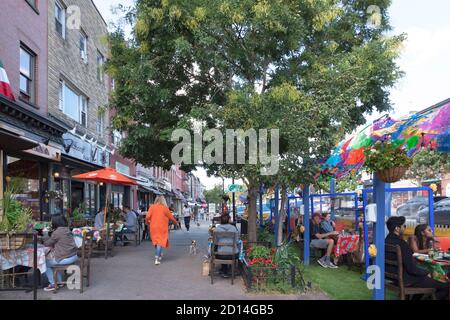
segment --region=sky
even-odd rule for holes
[[[389,12],[394,34],[406,33],[407,37],[401,57],[398,61],[399,66],[405,75],[391,92],[390,97],[394,111],[390,113],[395,119],[411,112],[422,110],[450,97],[450,21],[449,17],[450,7],[450,0],[394,0]],[[115,20],[114,16],[111,12],[111,7],[120,4],[127,6],[132,4],[134,0],[94,0],[97,6],[107,22]],[[222,184],[222,178],[207,177],[205,170],[197,170],[196,174],[208,190],[216,184]],[[380,114],[374,114],[367,117],[368,122],[379,118]],[[232,182],[228,179],[224,181],[226,186]]]

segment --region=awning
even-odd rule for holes
[[[184,202],[186,202],[186,200],[182,193],[180,191],[176,190],[172,190],[176,197],[178,199]]]
[[[141,185],[140,183],[139,185],[139,191],[144,192],[152,193],[156,195],[161,195],[164,194],[159,191],[151,187]]]
[[[0,128],[0,147],[3,149],[13,151],[29,150],[39,145],[39,143],[14,133],[12,133]]]

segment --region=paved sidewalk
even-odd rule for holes
[[[154,265],[154,247],[147,241],[136,247],[132,244],[127,247],[115,247],[115,256],[106,260],[101,257],[91,258],[91,284],[81,295],[78,290],[72,291],[65,288],[59,290],[57,294],[45,292],[40,288],[38,295],[38,300],[57,299],[69,300],[74,299],[84,300],[101,299],[146,299],[179,300],[231,300],[266,299],[273,300],[277,299],[304,300],[329,299],[326,295],[321,293],[302,295],[258,295],[246,293],[245,286],[240,276],[236,278],[233,286],[230,279],[215,277],[214,285],[210,285],[210,278],[202,275],[202,265],[203,257],[207,252],[208,222],[202,222],[200,227],[192,223],[190,233],[185,232],[184,225],[182,230],[171,231],[169,236],[171,247],[163,251],[163,260],[160,266]],[[16,292],[0,292],[0,299],[32,299],[32,293]],[[198,253],[195,257],[189,254],[189,248],[192,238],[198,242]]]

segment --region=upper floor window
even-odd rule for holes
[[[104,113],[100,113],[98,114],[97,123],[97,133],[99,137],[103,137],[104,136],[105,120],[105,115]]]
[[[58,1],[56,1],[55,4],[55,16],[56,30],[65,40],[65,30],[66,14],[64,6]]]
[[[79,45],[80,49],[80,56],[83,62],[86,63],[88,62],[88,45],[87,47],[88,42],[86,34],[81,30],[80,33],[80,41]]]
[[[62,112],[85,127],[87,127],[88,115],[88,101],[87,97],[83,95],[78,93],[67,85],[62,79],[59,86],[59,107]]]
[[[97,55],[97,78],[99,81],[103,81],[104,79],[103,69],[104,61],[104,57],[98,50]]]
[[[20,49],[20,98],[25,101],[31,103],[35,103],[35,73],[36,59],[36,55],[28,49],[21,46]]]
[[[123,137],[121,132],[117,130],[114,130],[113,133],[113,144],[118,147],[120,147],[120,144]]]

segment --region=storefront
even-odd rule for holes
[[[33,219],[38,220],[48,219],[51,211],[50,196],[54,190],[52,167],[61,162],[61,152],[62,136],[64,132],[64,128],[24,108],[16,102],[0,97],[0,200],[5,190],[12,190],[16,197],[24,206],[32,209]]]

